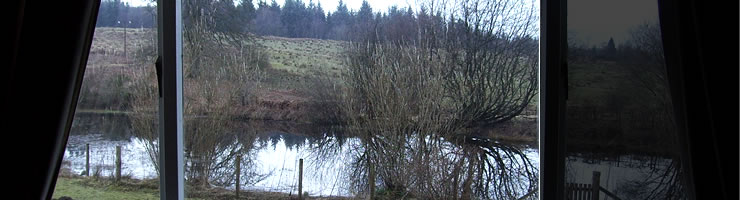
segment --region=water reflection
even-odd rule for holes
[[[374,172],[377,177],[375,184],[380,191],[389,192],[391,197],[398,198],[417,198],[428,199],[473,197],[489,199],[524,198],[536,198],[536,191],[538,175],[538,151],[526,145],[500,143],[488,140],[481,140],[474,144],[457,145],[442,138],[425,137],[422,139],[414,135],[395,145],[383,143],[388,141],[378,142],[374,144],[359,140],[346,147],[351,149],[351,159],[346,165],[350,167],[345,172],[349,181],[349,190],[356,194],[365,194],[368,187],[370,173]],[[324,151],[333,151],[333,148],[325,148]],[[378,145],[374,148],[367,146]]]
[[[423,198],[432,197],[470,196],[492,199],[515,197],[536,198],[539,155],[533,144],[515,144],[480,138],[470,138],[464,141],[457,141],[429,135],[409,134],[394,149],[379,138],[373,138],[371,142],[347,134],[344,128],[302,124],[231,121],[221,133],[205,140],[190,140],[191,144],[186,144],[186,179],[189,184],[197,186],[235,188],[236,157],[240,157],[240,180],[242,189],[263,190],[296,194],[297,189],[298,171],[298,159],[304,159],[303,190],[311,195],[332,196],[360,196],[366,194],[369,184],[368,177],[368,157],[376,175],[375,183],[377,192],[406,191],[398,196]],[[151,147],[156,147],[156,141],[140,137],[135,133],[126,140],[117,140],[102,134],[89,134],[73,129],[64,159],[73,173],[80,174],[84,169],[85,155],[84,146],[89,143],[93,152],[91,160],[93,166],[101,166],[103,177],[112,174],[114,159],[112,148],[117,145],[123,146],[123,174],[139,179],[156,178],[157,172],[155,162],[148,155],[153,155]],[[371,149],[367,145],[379,145]]]
[[[77,135],[93,135],[98,134],[109,140],[128,140],[132,135],[132,128],[130,119],[126,114],[116,113],[100,113],[81,111],[76,111],[71,130],[72,134]]]
[[[680,164],[677,160],[658,156],[621,155],[610,157],[599,157],[597,158],[592,155],[583,154],[573,155],[568,157],[566,179],[567,183],[592,183],[592,172],[601,172],[599,186],[610,192],[620,199],[685,199],[683,188],[683,184],[680,178]],[[602,194],[602,199],[606,198],[606,195]]]
[[[105,134],[94,134],[80,135],[74,133],[69,137],[63,160],[63,168],[67,168],[74,174],[79,175],[84,173],[86,166],[86,145],[90,144],[90,176],[95,176],[112,177],[115,171],[115,150],[116,146],[121,146],[122,163],[122,176],[140,179],[147,179],[156,178],[158,175],[148,156],[143,143],[139,140],[131,138],[130,140],[113,140]]]

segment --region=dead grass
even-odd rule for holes
[[[269,36],[258,39],[257,42],[270,54],[270,62],[274,69],[283,70],[296,75],[309,76],[328,76],[334,79],[338,80],[341,73],[342,67],[341,53],[343,52],[343,46],[347,42],[328,40],[324,40],[304,38],[286,38]]]
[[[536,143],[538,140],[537,120],[529,118],[518,118],[500,124],[493,128],[484,129],[480,130],[483,134],[489,138],[499,141],[503,141],[515,143]]]

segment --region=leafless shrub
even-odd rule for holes
[[[411,196],[425,199],[492,198],[497,199],[536,198],[537,170],[520,147],[501,144],[488,139],[474,137],[469,129],[482,126],[494,126],[512,119],[523,112],[536,96],[537,80],[537,65],[536,42],[530,38],[534,10],[513,2],[503,1],[461,1],[456,8],[464,26],[456,30],[457,37],[446,38],[441,34],[425,34],[421,44],[409,46],[371,43],[351,45],[347,53],[347,95],[343,100],[344,110],[351,132],[360,136],[362,142],[354,147],[356,153],[349,172],[353,191],[360,193],[376,192],[367,190],[372,183],[367,181],[370,173],[374,171],[383,190],[395,193],[394,199]],[[511,12],[523,12],[524,15],[512,15]]]
[[[341,107],[337,106],[341,104],[341,99],[343,94],[342,90],[343,86],[337,84],[337,83],[326,76],[310,76],[308,77],[304,77],[305,84],[301,84],[301,88],[298,90],[303,92],[305,96],[309,97],[312,100],[308,102],[314,105],[308,105],[306,113],[310,113],[311,122],[318,124],[337,124],[342,123],[344,118],[342,112]]]
[[[133,82],[132,91],[131,106],[132,112],[129,116],[131,120],[131,124],[135,138],[144,145],[151,162],[159,174],[159,164],[158,160],[159,156],[157,143],[159,135],[158,120],[159,122],[158,108],[159,92],[156,73],[154,63],[156,59],[156,55],[140,54],[141,56],[136,59],[137,63],[132,77]]]
[[[426,57],[421,48],[385,45],[354,46],[349,55],[348,90],[344,103],[350,131],[362,137],[362,144],[355,144],[355,155],[349,172],[353,190],[359,193],[367,193],[368,184],[367,177],[371,165],[384,191],[396,191],[398,196],[408,195],[429,199],[466,198],[518,198],[535,189],[537,176],[535,169],[521,149],[469,137],[464,125],[451,120],[455,111],[454,98],[449,97],[442,65],[433,58]]]
[[[454,13],[458,15],[462,23],[455,31],[456,38],[441,40],[444,51],[438,52],[445,67],[445,87],[449,90],[455,112],[454,123],[469,127],[474,126],[494,126],[502,122],[510,120],[521,113],[530,104],[537,93],[537,78],[538,66],[537,42],[532,38],[535,32],[536,12],[534,8],[534,2],[516,1],[463,0],[455,4]]]
[[[412,163],[406,158],[406,145],[410,140],[412,134],[416,133],[417,137],[423,138],[428,135],[448,131],[447,123],[443,123],[445,98],[440,66],[433,64],[419,53],[420,49],[414,48],[402,48],[391,46],[380,46],[376,48],[371,45],[363,46],[357,45],[349,54],[350,58],[348,76],[346,80],[348,87],[348,92],[345,100],[346,112],[351,131],[359,134],[365,144],[353,167],[359,173],[357,177],[367,177],[365,167],[367,162],[384,164],[376,168],[379,179],[388,190],[405,191],[411,184],[406,167]],[[367,183],[358,180],[356,188],[361,191]]]

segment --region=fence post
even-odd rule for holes
[[[116,146],[116,181],[120,181],[121,177],[121,148],[120,146]]]
[[[303,166],[303,159],[299,159],[299,172],[298,189],[298,196],[299,200],[301,200],[303,199],[302,184]]]
[[[235,165],[236,171],[236,198],[239,198],[240,182],[240,166],[241,156],[237,156],[236,159],[236,167]]]
[[[88,144],[86,144],[86,159],[85,176],[89,176],[90,164],[90,145]]]
[[[600,172],[596,171],[593,171],[592,190],[592,200],[598,200],[600,191],[599,189],[600,187]]]
[[[370,160],[369,158],[368,161],[368,171],[369,169],[368,175],[369,193],[368,199],[372,200],[374,199],[375,183],[375,173],[374,166]]]

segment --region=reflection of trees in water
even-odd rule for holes
[[[131,115],[132,126],[133,130],[133,134],[138,141],[143,144],[151,163],[155,167],[155,171],[159,174],[159,154],[158,147],[159,147],[157,142],[159,137],[158,122],[158,117],[155,112],[155,114],[145,113],[140,110],[135,110],[136,112]]]
[[[344,179],[351,192],[358,194],[367,194],[369,186],[368,176],[370,165],[375,170],[377,191],[385,191],[396,198],[405,197],[415,197],[423,199],[467,199],[472,198],[495,199],[537,199],[538,169],[525,154],[523,146],[500,143],[489,140],[468,139],[467,141],[448,141],[443,138],[427,135],[414,134],[395,138],[381,137],[372,138],[370,142],[358,139],[347,141],[342,145],[342,140],[330,137],[314,145],[311,153],[322,162],[335,162],[339,159],[348,164],[344,174]],[[342,148],[349,149],[349,155],[341,155],[346,153]],[[349,156],[345,161],[336,157]]]
[[[607,180],[607,185],[601,186],[612,192],[618,197],[622,199],[687,199],[686,195],[684,191],[680,161],[676,156],[654,155],[619,155],[598,153],[600,154],[575,154],[568,157],[567,168],[567,182],[572,183],[585,183],[576,181],[576,173],[584,169],[575,166],[574,163],[584,163],[592,166],[586,168],[597,167],[593,165],[604,167],[620,167],[623,171],[617,175],[609,175],[614,172],[608,173],[602,171],[601,180]],[[609,179],[615,180],[616,187],[608,187]],[[590,173],[588,173],[587,183],[591,181],[590,177]]]
[[[184,127],[184,146],[186,166],[185,171],[186,180],[193,184],[209,185],[209,182],[212,177],[218,177],[225,165],[229,167],[234,167],[227,165],[235,158],[238,148],[234,141],[234,135],[230,132],[228,120],[221,118],[208,118],[186,117]]]
[[[337,126],[327,126],[311,124],[279,123],[273,123],[249,121],[243,124],[251,130],[256,130],[257,134],[256,141],[262,146],[270,146],[275,148],[281,140],[288,149],[298,149],[302,147],[307,143],[312,144],[319,143],[323,143],[324,140],[332,140],[332,138],[339,138],[343,141],[344,136],[342,133],[342,128]]]
[[[240,183],[245,185],[254,184],[266,178],[267,174],[259,174],[256,161],[256,153],[260,147],[266,146],[255,146],[255,141],[257,141],[257,130],[251,129],[237,129],[238,122],[224,119],[204,118],[197,118],[185,124],[192,129],[190,134],[186,134],[186,142],[185,146],[186,160],[186,176],[191,184],[201,184],[205,186],[215,185],[220,186],[227,186],[235,183],[236,163],[237,157],[240,157]],[[276,139],[280,140],[281,136]]]
[[[254,145],[257,138],[254,130],[236,134],[233,121],[212,117],[187,117],[185,125],[184,151],[185,155],[185,177],[189,184],[208,187],[212,184],[221,186],[232,185],[235,181],[235,164],[237,157],[241,157],[241,184],[252,184],[264,179],[265,175],[257,173],[255,161],[257,147]],[[158,132],[155,115],[138,114],[133,117],[133,125],[136,130],[135,137],[143,143],[152,163],[158,171],[158,146],[157,142]]]
[[[484,139],[463,139],[456,141],[430,134],[390,134],[386,136],[379,134],[367,140],[346,136],[341,129],[328,128],[305,135],[285,134],[274,132],[266,133],[262,130],[251,128],[241,128],[208,118],[190,118],[186,124],[188,132],[186,142],[186,174],[189,184],[227,186],[235,183],[235,158],[241,156],[241,183],[248,185],[263,180],[269,174],[259,174],[257,165],[256,154],[261,148],[269,148],[274,139],[276,144],[282,139],[287,148],[302,148],[309,151],[308,160],[318,170],[323,170],[323,174],[336,172],[325,171],[338,162],[345,165],[342,178],[331,184],[348,187],[354,194],[367,194],[369,183],[367,177],[369,159],[376,170],[376,184],[379,190],[398,192],[398,197],[405,196],[426,199],[477,198],[494,199],[507,199],[524,197],[537,198],[533,192],[537,190],[538,170],[530,161],[523,150],[528,147],[518,145],[506,144]],[[198,129],[193,127],[215,127],[217,124],[224,129]],[[142,138],[143,141],[150,142],[152,147],[156,147],[156,141]]]
[[[637,180],[630,180],[617,187],[618,192],[625,195],[624,199],[685,199],[687,198],[684,191],[681,175],[680,161],[676,159],[668,161],[651,159],[646,162],[668,162],[665,167],[650,167],[647,169],[641,170],[645,174],[644,178]],[[659,165],[661,163],[644,163],[651,166]]]
[[[266,135],[261,135],[257,137],[257,141],[259,142],[260,146],[265,146],[263,147],[269,146],[273,148],[276,148],[280,141],[283,141],[286,148],[291,149],[297,149],[304,145],[307,139],[307,136],[301,136],[289,133],[273,132]]]
[[[262,180],[267,176],[267,175],[258,173],[256,159],[256,153],[259,149],[259,147],[255,146],[256,134],[252,131],[243,133],[232,133],[228,134],[234,139],[225,144],[227,152],[226,151],[222,153],[214,159],[217,164],[210,169],[211,173],[209,177],[211,184],[222,186],[227,186],[235,183],[236,165],[236,158],[240,156],[240,183],[246,185],[253,184]]]
[[[70,133],[74,135],[101,134],[105,139],[114,140],[125,140],[130,138],[132,133],[131,126],[131,120],[127,114],[99,113],[87,113],[78,111],[75,115]]]
[[[304,143],[305,145],[306,137],[304,136],[300,136],[292,134],[286,134],[281,138],[283,138],[285,145],[288,149],[296,149],[300,148]]]

